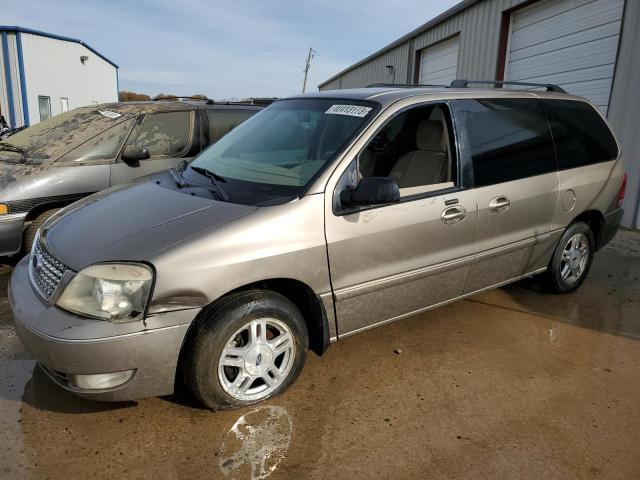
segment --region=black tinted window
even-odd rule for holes
[[[218,140],[227,133],[241,123],[256,113],[257,113],[257,110],[230,110],[218,110],[208,109],[207,111],[210,127],[210,134],[212,143]]]
[[[467,143],[473,163],[476,186],[490,185],[547,173],[556,169],[553,145],[546,115],[538,101],[534,99],[482,99],[480,100],[463,100],[456,102],[457,115],[466,131]]]
[[[558,158],[558,164],[560,168],[568,168],[615,159],[618,155],[618,150],[615,140],[608,127],[599,114],[588,104],[583,102],[560,100],[545,100],[544,104],[548,114]]]

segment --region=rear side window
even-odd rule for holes
[[[466,133],[467,147],[473,163],[475,183],[478,187],[506,182],[551,172],[556,170],[555,158],[552,139],[546,115],[538,101],[534,99],[480,99],[478,100],[462,100],[455,102],[456,114]]]
[[[615,140],[609,128],[598,113],[588,104],[584,102],[561,100],[544,100],[544,105],[547,110],[557,154],[559,168],[563,169],[612,160],[618,157],[618,148]]]
[[[254,110],[222,110],[224,109],[216,110],[208,109],[207,112],[210,128],[210,133],[211,143],[215,142],[238,125],[256,113],[258,112]]]

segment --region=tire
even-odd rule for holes
[[[283,392],[295,381],[304,366],[308,344],[308,336],[306,324],[298,308],[284,296],[270,291],[252,290],[231,295],[203,311],[190,329],[181,359],[184,382],[193,395],[206,407],[213,410],[238,408],[256,403]]]
[[[545,275],[545,286],[551,291],[557,293],[567,293],[575,291],[583,283],[589,272],[593,259],[595,248],[595,240],[593,232],[585,222],[577,222],[570,225],[565,231],[557,245]]]
[[[38,230],[46,221],[49,218],[58,211],[61,209],[55,208],[44,212],[37,216],[31,223],[24,234],[23,241],[23,254],[28,254],[31,250],[36,234]]]

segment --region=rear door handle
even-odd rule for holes
[[[465,218],[467,213],[466,209],[461,206],[454,206],[446,209],[442,212],[441,219],[443,223],[448,224],[454,224],[459,222]]]
[[[510,206],[510,201],[508,197],[504,196],[499,196],[492,199],[489,204],[489,208],[491,212],[498,213],[502,213],[507,210]]]

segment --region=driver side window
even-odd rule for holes
[[[188,150],[191,144],[191,134],[192,112],[188,111],[178,111],[174,112],[168,112],[149,114],[145,117],[144,121],[134,140],[128,143],[142,146],[149,150],[151,158],[182,157]]]
[[[357,157],[357,168],[358,180],[367,177],[389,177],[398,184],[401,198],[433,191],[454,187],[456,178],[454,153],[451,144],[452,134],[446,106],[436,104],[412,108],[392,118],[369,142]]]

